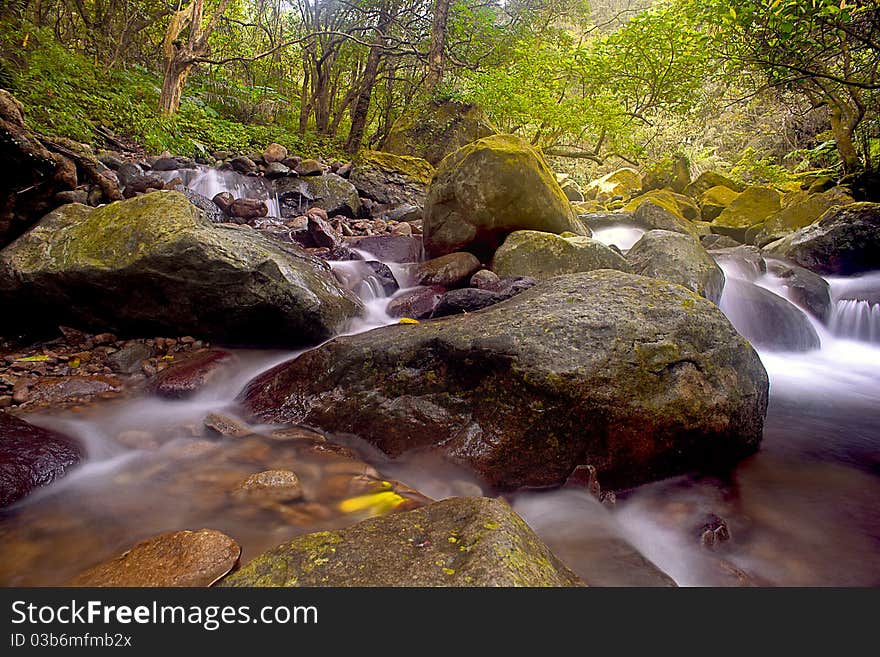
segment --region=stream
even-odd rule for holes
[[[615,505],[603,505],[582,489],[516,493],[506,498],[556,554],[586,581],[600,585],[647,585],[660,583],[633,558],[633,548],[682,586],[880,586],[880,408],[880,272],[859,277],[829,279],[833,308],[827,327],[806,313],[803,318],[820,338],[821,348],[802,351],[757,348],[771,380],[770,401],[761,450],[726,472],[676,477],[618,493]],[[352,480],[368,474],[398,481],[432,498],[486,493],[477,478],[466,470],[422,452],[393,461],[354,437],[337,437],[369,466],[331,447],[287,441],[277,427],[253,426],[256,436],[207,440],[202,423],[210,412],[241,416],[235,398],[248,380],[294,356],[297,352],[238,350],[236,364],[191,399],[177,402],[146,396],[102,403],[78,413],[63,411],[30,415],[27,421],[75,436],[87,447],[88,461],[54,484],[37,491],[0,516],[0,586],[61,585],[87,567],[118,554],[140,540],[172,529],[209,527],[230,534],[242,547],[242,563],[298,534],[347,526],[369,516],[370,510],[352,509],[341,502],[352,497]],[[729,282],[720,305],[740,332],[775,330],[774,317],[756,313],[743,291],[756,285],[797,305],[782,279],[772,274],[756,275],[741,263],[726,261],[721,265]],[[309,502],[293,506],[260,507],[240,501],[229,493],[247,475],[270,468],[296,470]],[[355,333],[394,323],[384,310],[389,298],[362,262],[331,263],[340,275],[361,278],[356,290],[368,311],[348,332]],[[234,173],[227,177],[192,170],[183,182],[210,198],[221,190],[242,196],[244,185],[257,184]],[[636,228],[609,227],[595,238],[627,250],[641,235]],[[704,531],[723,523],[725,539],[706,546]],[[403,291],[410,285],[406,268],[388,262]],[[161,437],[158,445],[130,446],[138,433]]]

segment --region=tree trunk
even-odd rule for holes
[[[166,65],[160,99],[160,109],[163,115],[167,117],[176,113],[179,109],[186,79],[192,66],[191,64],[182,63],[174,59],[166,62]]]
[[[844,168],[844,172],[848,174],[861,170],[861,161],[853,140],[853,133],[859,122],[860,117],[839,107],[832,107],[830,121],[838,152]]]
[[[447,23],[450,6],[450,0],[436,0],[432,27],[431,42],[428,57],[428,73],[425,83],[425,89],[432,94],[442,81],[444,72]]]
[[[383,52],[385,37],[385,31],[390,20],[386,15],[377,27],[375,39],[369,53],[363,76],[362,83],[352,114],[352,122],[344,148],[345,153],[353,154],[358,151],[362,143],[369,113],[371,98]]]

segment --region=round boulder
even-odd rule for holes
[[[528,276],[538,279],[544,279],[563,274],[592,271],[599,269],[615,269],[629,272],[629,267],[625,258],[616,251],[596,240],[586,237],[561,237],[555,234],[528,230],[512,232],[496,252],[492,265],[493,270],[499,277],[520,276]]]

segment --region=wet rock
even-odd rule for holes
[[[244,219],[248,221],[259,218],[264,217],[268,215],[268,207],[263,200],[243,198],[234,200],[230,206],[228,212],[230,216]]]
[[[254,433],[247,425],[227,415],[219,413],[210,413],[205,418],[203,422],[206,429],[220,436],[225,437],[239,438],[250,435]]]
[[[32,425],[0,410],[0,508],[6,507],[24,497],[34,489],[49,484],[66,473],[69,469],[77,464],[83,456],[82,450],[74,440],[61,434]]]
[[[209,349],[192,353],[179,362],[175,362],[169,367],[155,376],[150,386],[152,391],[160,397],[172,399],[186,398],[195,394],[220,375],[237,358],[230,352],[218,349]]]
[[[481,311],[414,325],[397,325],[335,339],[254,379],[241,395],[246,408],[263,421],[305,423],[329,431],[357,434],[394,458],[412,449],[433,447],[477,470],[491,485],[504,489],[561,484],[578,464],[591,463],[609,488],[628,486],[715,463],[728,462],[754,451],[760,443],[769,381],[758,356],[715,305],[680,286],[610,270],[550,278],[506,301]]]
[[[645,233],[628,252],[626,258],[632,268],[633,273],[678,283],[716,303],[720,300],[725,280],[723,272],[701,244],[689,236],[662,230],[653,230]]]
[[[131,162],[125,162],[117,171],[117,176],[121,186],[126,187],[133,181],[144,176],[144,171],[138,164]]]
[[[269,164],[265,167],[264,174],[266,178],[273,179],[285,177],[289,175],[291,171],[289,168],[279,162],[274,162]]]
[[[77,203],[84,204],[88,203],[89,195],[88,191],[84,188],[80,188],[78,189],[58,192],[55,196],[55,201],[59,204]]]
[[[705,547],[712,549],[718,546],[722,543],[730,539],[730,532],[726,521],[714,514],[709,514],[698,530],[701,544]]]
[[[822,277],[804,268],[782,261],[768,258],[766,262],[767,271],[783,279],[791,299],[807,310],[820,321],[827,322],[831,314],[831,298],[829,285]]]
[[[231,207],[235,200],[232,194],[228,192],[220,192],[213,197],[212,202],[219,208],[221,212],[227,215],[230,214]]]
[[[245,156],[240,156],[231,160],[230,164],[235,171],[244,174],[249,174],[256,173],[258,167],[256,163],[251,159]]]
[[[451,498],[415,510],[364,521],[347,529],[318,533],[299,537],[260,556],[224,581],[223,586],[576,586],[583,582],[556,558],[527,525],[503,502],[487,498]]]
[[[435,257],[458,251],[470,251],[482,258],[489,259],[509,233],[519,230],[532,230],[558,234],[567,231],[586,236],[589,231],[580,222],[541,154],[520,138],[510,135],[496,135],[479,140],[460,149],[440,164],[430,186],[425,207],[424,224],[425,249],[429,255]]]
[[[225,221],[223,210],[218,206],[216,202],[186,187],[181,186],[179,190],[182,193],[189,199],[192,204],[205,213],[208,219],[212,223],[221,223]]]
[[[37,329],[67,324],[124,334],[192,334],[230,344],[280,344],[316,342],[329,338],[339,327],[362,311],[362,303],[336,283],[326,264],[291,244],[286,244],[248,228],[213,224],[180,193],[161,191],[94,209],[79,205],[67,205],[46,216],[34,229],[0,254],[0,304],[13,318],[8,328]]]
[[[730,202],[712,223],[712,232],[732,237],[740,242],[744,242],[746,232],[749,228],[763,223],[772,215],[781,209],[781,195],[775,190],[768,187],[755,186],[746,188],[742,193]]]
[[[746,245],[742,245],[731,248],[713,249],[710,254],[714,259],[726,269],[732,269],[736,276],[752,281],[756,280],[767,272],[767,266],[761,251],[757,247]]]
[[[163,534],[143,541],[114,559],[98,564],[75,577],[68,585],[80,587],[208,587],[229,572],[237,562],[241,551],[237,543],[230,537],[216,530],[202,529],[193,531],[187,530]]]
[[[349,180],[361,195],[382,204],[410,204],[416,206],[424,206],[428,185],[434,173],[434,167],[426,160],[376,151],[365,150],[360,152],[353,162]]]
[[[135,341],[127,344],[118,351],[108,356],[107,361],[113,371],[122,374],[133,374],[140,371],[142,362],[154,356],[155,352],[153,348],[142,342]]]
[[[419,285],[433,286],[434,285],[448,288],[457,287],[468,281],[473,274],[480,270],[482,263],[473,255],[466,252],[458,252],[449,254],[423,262],[418,267],[416,271],[416,280]]]
[[[425,319],[431,317],[444,292],[443,288],[429,287],[419,287],[402,294],[389,301],[385,311],[392,317],[405,317],[413,319]]]
[[[122,445],[133,449],[144,450],[151,450],[159,447],[159,443],[154,434],[148,431],[136,430],[129,430],[119,433],[116,437],[116,441]]]
[[[822,275],[852,275],[880,268],[880,203],[855,203],[847,206],[833,208],[815,223],[767,246],[768,252],[786,257],[802,267]]]
[[[706,249],[715,249],[734,248],[740,246],[740,243],[732,238],[724,235],[710,234],[699,237],[701,242]]]
[[[327,168],[319,161],[312,159],[306,159],[298,163],[295,168],[296,171],[299,176],[319,176],[323,174]]]
[[[307,227],[308,233],[314,246],[326,248],[333,250],[338,248],[342,242],[341,237],[338,233],[327,220],[326,215],[323,217],[315,213],[308,214],[308,222]]]
[[[233,493],[236,498],[265,502],[291,502],[303,498],[303,491],[298,478],[294,472],[286,470],[268,470],[250,476],[237,487]]]
[[[737,330],[756,347],[772,350],[801,352],[817,349],[821,346],[819,337],[806,315],[798,308],[785,299],[765,289],[747,281],[729,278],[726,283],[726,291],[720,306]]]
[[[376,236],[359,237],[348,240],[350,246],[369,253],[382,262],[408,263],[414,263],[422,261],[422,238],[415,236],[380,235]]]
[[[164,189],[166,183],[162,178],[152,175],[143,175],[139,177],[131,179],[124,189],[124,194],[125,198],[132,198],[140,194],[143,194],[151,191]]]
[[[44,376],[29,381],[21,380],[24,385],[22,389],[16,391],[16,400],[20,403],[26,402],[30,404],[55,404],[74,399],[89,398],[108,393],[119,392],[123,385],[118,379],[107,376]]]
[[[491,306],[501,301],[505,298],[495,291],[473,288],[463,288],[446,292],[440,299],[431,316],[436,317],[443,317],[463,313],[473,312]]]
[[[322,209],[329,215],[341,215],[354,218],[360,214],[361,203],[357,191],[351,183],[335,174],[327,174],[298,178],[283,178],[274,182],[284,217],[293,217],[303,214],[307,209],[315,207]]]
[[[160,157],[153,163],[152,168],[153,170],[162,172],[167,171],[172,171],[189,168],[195,168],[196,166],[195,162],[189,158],[167,156],[169,157]]]
[[[629,271],[629,266],[625,258],[618,252],[592,238],[577,236],[565,237],[538,231],[524,230],[511,233],[497,250],[492,261],[492,270],[501,277],[520,276],[528,276],[538,279],[550,278],[562,274],[593,271],[599,269],[616,269],[622,271]]]
[[[271,143],[265,150],[262,155],[265,162],[270,164],[275,163],[280,163],[288,157],[288,149],[278,143]]]
[[[500,277],[490,270],[482,269],[473,275],[470,280],[470,286],[475,288],[494,291],[497,288],[501,281]]]
[[[375,261],[368,261],[364,264],[371,269],[375,277],[380,283],[386,296],[391,296],[399,289],[399,285],[391,269],[383,263]]]
[[[658,195],[640,203],[633,211],[632,218],[634,224],[647,230],[665,230],[685,234],[698,239],[696,230],[692,223],[682,215],[677,205],[672,201],[662,198]]]

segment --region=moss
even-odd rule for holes
[[[635,198],[623,207],[624,211],[635,212],[641,204],[647,201],[651,201],[677,217],[684,220],[693,221],[700,219],[700,213],[699,209],[692,200],[687,197],[668,190],[663,189],[661,190],[652,190]]]
[[[769,187],[754,186],[747,188],[722,211],[713,223],[716,227],[742,229],[750,227],[763,222],[781,208],[781,196],[777,191]]]
[[[421,183],[428,184],[433,176],[435,169],[429,162],[421,158],[378,151],[365,150],[358,154],[355,166],[359,164],[367,164],[376,166],[387,172],[400,172]]]

